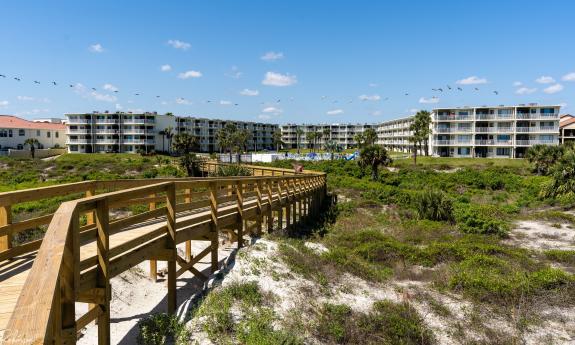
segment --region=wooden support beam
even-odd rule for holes
[[[273,203],[272,184],[272,180],[267,178],[266,183],[268,200],[267,219],[267,228],[269,234],[273,231],[273,216],[272,207]]]
[[[185,260],[190,261],[192,257],[192,249],[191,240],[187,240],[185,243]],[[186,204],[190,204],[192,201],[192,190],[190,189],[185,189],[184,194],[185,194],[185,198],[184,200]]]
[[[0,226],[8,225],[12,223],[12,214],[10,204],[5,206],[0,206]],[[9,234],[0,237],[0,252],[11,248],[12,236]]]
[[[97,255],[98,261],[96,279],[96,287],[104,290],[104,301],[100,306],[103,312],[97,317],[98,331],[98,345],[110,345],[110,306],[111,294],[109,264],[109,252],[110,248],[109,239],[109,214],[108,199],[103,199],[97,202],[96,214],[97,236]]]
[[[150,270],[149,275],[150,273],[150,278],[153,282],[157,282],[157,260],[151,260],[149,261],[150,265]],[[148,207],[149,211],[152,211],[156,209],[156,202],[150,202]],[[151,194],[149,197],[153,198],[157,195]]]
[[[168,271],[168,296],[167,301],[169,314],[175,314],[177,306],[176,283],[176,257],[177,255],[176,242],[176,190],[175,183],[172,183],[167,186],[166,195],[166,213],[167,223],[166,221],[168,238],[167,243],[167,249],[173,250],[174,256],[172,259],[167,261]]]
[[[238,215],[238,221],[237,234],[238,238],[237,243],[237,249],[241,248],[243,245],[244,222],[243,204],[244,202],[243,189],[243,185],[241,181],[236,181],[236,191]]]
[[[262,230],[262,217],[263,219],[262,210],[262,182],[261,180],[257,180],[256,185],[257,210],[256,227],[256,235],[260,237]]]
[[[211,224],[211,267],[212,273],[217,271],[219,269],[218,254],[219,240],[218,217],[218,187],[216,182],[211,182],[209,187],[210,191],[210,207],[212,223]]]

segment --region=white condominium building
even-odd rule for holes
[[[33,120],[31,121],[14,116],[8,115],[0,115],[0,150],[15,149],[24,149],[26,140],[31,139],[37,140],[36,147],[47,149],[57,147],[64,148],[66,143],[66,126],[61,122],[53,121],[49,122],[45,122],[41,120]]]
[[[314,143],[307,139],[308,133],[320,133],[320,137],[316,142],[316,148],[323,147],[329,140],[333,141],[343,149],[356,148],[357,144],[354,138],[355,134],[363,133],[366,129],[371,128],[376,129],[377,125],[373,124],[305,124],[300,125],[294,124],[281,125],[282,140],[284,149],[294,149],[298,147],[298,139],[297,130],[301,129],[301,134],[299,138],[299,144],[300,148],[311,148]]]
[[[69,152],[76,153],[116,152],[136,153],[140,152],[149,153],[155,151],[168,151],[170,143],[168,132],[173,135],[186,132],[199,138],[200,152],[216,152],[220,150],[216,138],[216,132],[230,122],[235,124],[239,129],[246,129],[252,132],[252,139],[248,141],[248,149],[273,149],[273,132],[278,130],[278,125],[271,124],[237,121],[230,121],[190,117],[181,117],[170,115],[159,115],[155,112],[137,113],[123,112],[107,113],[94,112],[79,114],[67,114],[67,143]]]
[[[414,120],[414,116],[402,118],[383,122],[377,125],[378,142],[377,143],[383,146],[387,149],[391,151],[406,152],[410,152],[413,144],[408,140],[412,135],[410,127]]]
[[[538,144],[559,145],[559,116],[560,106],[542,106],[532,103],[515,106],[441,108],[433,110],[431,150],[433,155],[445,157],[493,157],[522,158],[529,147]]]

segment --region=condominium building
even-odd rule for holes
[[[571,142],[575,142],[575,116],[568,114],[564,114],[566,115],[561,115],[560,120],[560,143]]]
[[[431,150],[433,155],[445,157],[493,157],[522,158],[530,146],[537,144],[559,145],[559,116],[560,106],[543,106],[533,103],[514,106],[442,108],[433,110]]]
[[[378,139],[377,143],[383,146],[390,151],[405,152],[410,152],[413,145],[409,139],[412,135],[410,127],[414,120],[414,116],[406,117],[383,122],[377,125],[377,129]]]
[[[138,113],[122,112],[108,113],[92,112],[94,113],[67,114],[67,143],[69,152],[82,153],[111,152],[125,152],[129,153],[161,151],[168,151],[170,142],[166,129],[172,134],[188,133],[199,138],[200,152],[216,152],[220,150],[215,134],[228,123],[233,123],[240,129],[250,130],[253,138],[248,141],[248,148],[259,150],[273,148],[273,132],[278,131],[278,126],[273,124],[223,120],[165,115],[159,115],[154,112]]]
[[[373,124],[305,124],[300,125],[294,124],[287,124],[281,126],[283,146],[286,149],[293,149],[298,147],[298,129],[302,131],[299,137],[299,144],[300,148],[311,148],[314,143],[307,139],[308,133],[321,133],[320,137],[316,142],[316,147],[323,147],[329,141],[333,141],[343,149],[356,148],[357,144],[354,138],[356,134],[363,133],[366,129],[371,128],[376,129],[377,125]]]
[[[66,126],[60,122],[41,122],[31,121],[14,116],[8,115],[0,115],[0,149],[24,149],[25,143],[27,139],[36,139],[38,143],[36,147],[43,148],[49,148],[60,147],[64,148],[66,143]]]

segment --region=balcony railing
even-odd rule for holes
[[[471,145],[473,141],[469,140],[435,140],[435,144],[438,145],[444,145],[442,146],[449,145]]]
[[[440,121],[462,121],[473,120],[473,116],[471,115],[437,115],[437,120]]]
[[[515,144],[518,146],[527,146],[539,144],[550,145],[555,145],[559,144],[559,141],[554,139],[549,140],[547,139],[544,140],[540,139],[532,139],[530,140],[515,140]]]
[[[559,128],[555,126],[541,126],[539,127],[518,127],[516,128],[516,132],[522,133],[537,132],[559,132]]]
[[[475,141],[475,145],[512,145],[512,140],[505,140],[489,139],[485,140],[481,139],[476,139]]]
[[[517,113],[516,116],[517,119],[558,119],[560,114],[556,113],[550,114],[546,113]]]
[[[450,127],[448,128],[437,128],[436,131],[438,133],[449,133],[462,132],[466,133],[468,132],[472,132],[473,128],[471,127],[453,127],[455,128]]]

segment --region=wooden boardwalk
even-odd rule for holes
[[[168,312],[174,312],[177,305],[176,278],[188,270],[202,280],[208,279],[193,266],[203,258],[210,257],[212,273],[218,269],[218,244],[220,234],[225,234],[240,247],[246,234],[259,234],[264,230],[287,227],[288,231],[296,223],[317,213],[325,193],[325,175],[311,172],[300,174],[287,170],[257,167],[251,167],[253,177],[107,181],[93,181],[5,193],[0,193],[0,336],[4,344],[46,344],[75,343],[79,331],[91,321],[98,320],[98,340],[100,344],[109,344],[109,304],[111,296],[110,279],[143,261],[150,260],[150,277],[156,279],[156,260],[166,261],[168,269]],[[78,198],[63,203],[55,213],[12,223],[11,207],[17,204],[65,196]],[[44,238],[12,247],[10,237],[16,233],[45,224],[49,225]],[[191,241],[209,241],[209,246],[200,253],[191,253]],[[75,306],[78,302],[90,304],[89,311],[77,320],[75,314]],[[140,206],[139,213],[130,213],[125,210],[132,205],[145,205],[145,211]],[[178,255],[176,246],[181,243],[186,243],[185,257]],[[217,166],[211,163],[206,168],[213,170]]]

